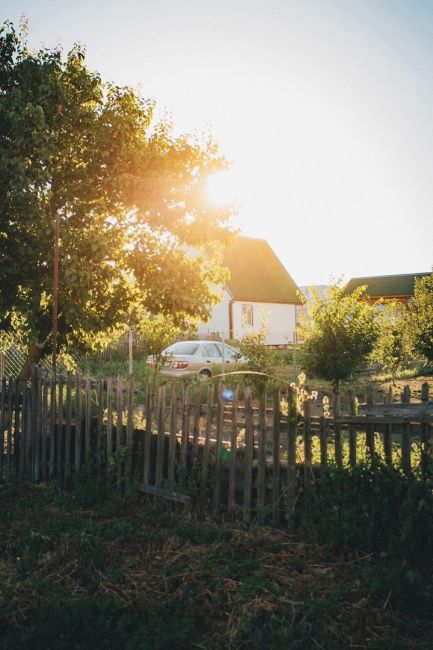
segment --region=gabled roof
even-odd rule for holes
[[[257,239],[243,236],[237,236],[233,245],[224,250],[224,265],[230,270],[230,278],[226,285],[234,300],[240,300],[263,302],[288,303],[300,303],[297,293],[298,287],[266,241],[261,239]]]
[[[370,277],[352,278],[348,283],[346,287],[346,292],[350,293],[357,288],[361,286],[367,285],[367,295],[373,298],[386,297],[410,297],[414,295],[415,279],[430,275],[430,271],[418,273],[397,275],[376,276]]]

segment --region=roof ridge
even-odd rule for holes
[[[349,281],[353,280],[372,279],[384,278],[397,277],[407,277],[419,275],[428,275],[432,273],[432,271],[423,271],[421,272],[406,273],[396,274],[376,275],[374,276],[360,276],[352,277]]]

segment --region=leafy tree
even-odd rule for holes
[[[246,360],[246,364],[242,368],[256,372],[269,373],[271,368],[272,350],[266,345],[267,337],[267,327],[266,322],[263,322],[259,330],[255,332],[249,332],[236,344],[242,355]]]
[[[364,287],[357,288],[352,294],[347,294],[344,286],[337,283],[328,288],[322,301],[317,294],[313,294],[313,298],[305,324],[305,340],[301,352],[302,363],[310,375],[321,377],[332,382],[335,390],[338,391],[340,382],[354,378],[366,361],[377,339],[379,331],[376,309],[367,302]]]
[[[386,370],[390,372],[394,381],[397,373],[408,361],[411,355],[411,347],[407,329],[407,320],[402,306],[395,302],[384,304],[384,308],[381,314],[380,333],[370,358],[373,363],[378,363]]]
[[[130,88],[103,83],[99,75],[86,67],[84,50],[79,44],[64,56],[60,48],[29,52],[25,37],[8,22],[0,28],[0,329],[20,335],[30,347],[29,364],[50,351],[53,295],[53,226],[57,214],[60,220],[59,265],[59,346],[99,348],[121,332],[134,309],[144,309],[153,314],[171,315],[179,326],[191,317],[206,318],[215,297],[210,284],[223,282],[224,273],[211,242],[224,242],[231,236],[226,224],[231,210],[208,205],[204,189],[207,176],[227,166],[212,140],[200,141],[189,136],[174,137],[169,122],[154,120],[154,102],[142,98]],[[185,253],[189,246],[198,252],[194,257]]]
[[[409,333],[415,352],[419,354],[430,362],[433,362],[433,272],[432,274],[416,279],[415,283],[414,298],[409,307],[408,321],[407,319]]]
[[[171,318],[159,315],[155,316],[149,316],[139,320],[136,329],[145,340],[146,344],[146,354],[153,356],[153,365],[154,383],[158,371],[161,369],[164,359],[163,351],[170,345],[175,342],[181,332],[180,328],[176,326]]]

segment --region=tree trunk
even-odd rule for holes
[[[29,379],[31,373],[31,369],[33,365],[37,364],[44,355],[44,352],[48,342],[48,338],[41,343],[37,341],[30,345],[28,355],[21,370],[19,375],[19,379],[25,380]]]

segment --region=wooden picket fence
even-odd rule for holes
[[[126,383],[120,377],[95,380],[71,374],[53,379],[34,367],[30,382],[2,380],[0,396],[0,432],[4,436],[0,452],[0,480],[57,481],[64,486],[85,467],[96,473],[103,472],[120,486],[135,480],[142,491],[187,503],[191,501],[216,517],[223,513],[240,514],[247,523],[253,518],[270,518],[277,524],[283,515],[293,513],[297,501],[307,502],[316,477],[327,472],[330,463],[352,466],[364,458],[399,466],[406,475],[415,472],[422,479],[429,471],[432,444],[433,402],[429,401],[428,384],[423,385],[421,400],[414,402],[406,386],[399,404],[392,403],[391,395],[381,404],[376,404],[372,390],[367,391],[365,403],[358,405],[353,395],[332,397],[331,412],[321,412],[317,402],[307,398],[302,405],[302,413],[298,413],[296,389],[275,387],[270,396],[263,385],[254,393],[249,383],[228,390],[223,384],[171,382],[154,388],[151,381],[144,392],[136,389],[132,378]]]

